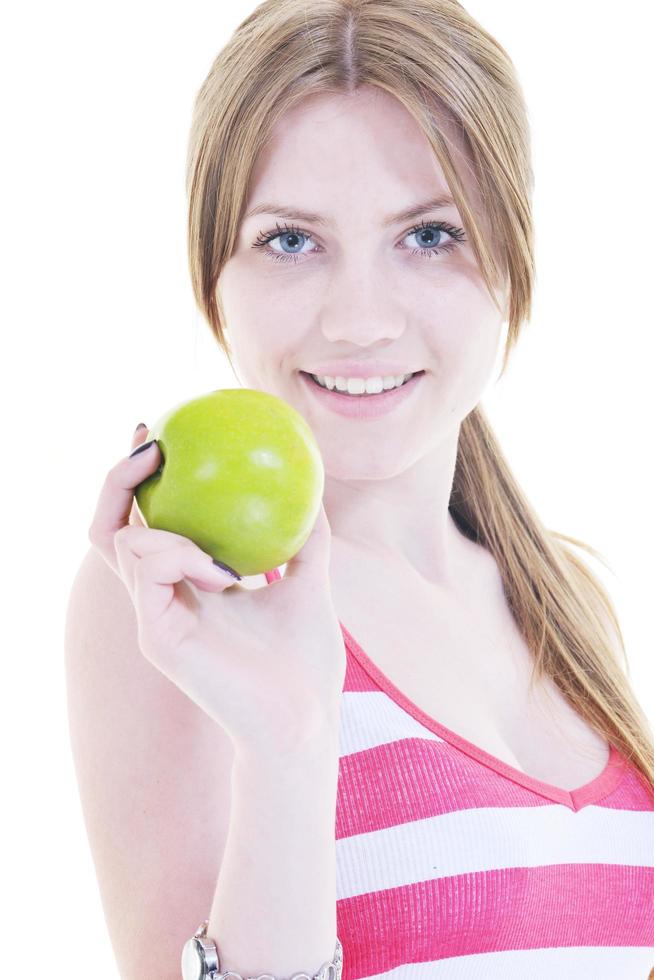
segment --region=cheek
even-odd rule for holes
[[[235,259],[231,259],[222,270],[218,283],[217,288],[231,345],[244,372],[257,369],[256,365],[258,361],[265,361],[265,352],[268,346],[275,339],[275,326],[274,307],[266,298],[265,291],[255,277],[247,275],[247,270]]]
[[[440,294],[428,308],[428,322],[425,328],[432,357],[443,389],[449,389],[455,401],[473,407],[492,374],[498,353],[502,332],[502,321],[500,312],[495,309],[489,296],[475,286],[460,283],[454,290],[450,281],[450,288]],[[421,321],[425,321],[425,309],[423,308]]]
[[[245,279],[242,283],[231,282],[231,294],[228,290],[223,300],[226,326],[240,381],[244,386],[265,390],[282,397],[286,397],[285,392],[290,375],[303,365],[299,363],[300,353],[307,345],[302,329],[303,318],[296,309],[286,310],[273,300],[267,290],[264,294]]]
[[[460,329],[452,334],[448,341],[447,353],[452,374],[460,379],[462,387],[468,389],[482,389],[486,384],[495,366],[501,332],[501,326],[498,319],[493,320],[489,317],[480,316],[468,325],[460,324]]]

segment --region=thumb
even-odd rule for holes
[[[328,579],[329,573],[331,545],[331,530],[322,499],[317,518],[308,538],[302,547],[288,562],[284,574],[284,579],[293,578],[310,579],[314,582],[316,578],[323,579]]]

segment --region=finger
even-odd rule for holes
[[[88,534],[90,541],[100,552],[111,567],[117,572],[117,564],[114,546],[114,536],[118,530],[127,525],[133,502],[135,488],[156,470],[164,460],[155,439],[149,448],[134,456],[125,457],[112,467],[107,474],[99,495],[94,515]],[[145,444],[142,436],[140,444]]]
[[[219,594],[235,585],[237,580],[213,563],[211,557],[192,544],[176,546],[168,550],[150,553],[136,559],[134,574],[134,602],[140,627],[157,626],[175,597],[175,585],[187,579],[204,591]]]
[[[168,531],[138,526],[132,526],[127,524],[114,533],[113,546],[118,573],[125,583],[131,595],[134,596],[134,583],[135,571],[138,560],[146,556],[187,545],[197,549],[206,559],[211,560],[210,556],[200,549],[187,537]]]
[[[196,555],[198,560],[205,569],[212,564],[214,558],[187,537],[173,532],[152,528],[125,525],[115,533],[113,546],[116,554],[117,563],[120,574],[132,595],[135,594],[134,580],[136,567],[139,560],[145,557],[182,548],[191,549]],[[230,573],[214,565],[223,574],[225,582],[232,584],[237,581]],[[209,581],[216,581],[212,573]]]
[[[144,423],[139,423],[134,432],[132,438],[132,449],[136,448],[140,444],[148,439],[148,426]]]

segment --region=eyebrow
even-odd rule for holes
[[[318,214],[299,209],[292,205],[286,205],[264,202],[249,210],[243,217],[246,218],[260,214],[269,214],[288,219],[304,221],[310,223],[325,226],[330,225],[330,219]],[[440,210],[456,206],[453,198],[447,194],[442,196],[412,205],[401,211],[387,216],[382,222],[383,227],[415,219],[428,212]]]

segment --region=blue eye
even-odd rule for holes
[[[294,258],[297,252],[285,253],[280,253],[273,249],[268,248],[269,243],[277,239],[284,239],[288,237],[292,239],[304,239],[307,241],[311,241],[311,236],[300,229],[293,226],[284,225],[284,229],[277,223],[277,232],[260,233],[253,247],[263,249],[264,254],[278,260],[287,261]],[[298,248],[297,241],[291,241],[291,248]],[[303,243],[301,241],[298,246],[301,248]]]
[[[260,232],[252,247],[262,249],[263,254],[276,261],[298,261],[298,256],[305,253],[301,252],[303,245],[312,240],[312,236],[298,227],[276,223],[276,231]],[[427,240],[411,250],[411,254],[419,254],[428,257],[445,252],[453,252],[465,238],[462,229],[441,221],[428,222],[422,221],[404,234],[403,239],[412,235],[426,236]],[[290,239],[289,247],[298,251],[283,252],[270,248],[270,243],[276,240]],[[442,242],[444,232],[449,240]]]
[[[443,222],[426,222],[422,221],[404,236],[409,237],[413,235],[419,238],[423,235],[427,236],[427,241],[420,243],[419,247],[411,250],[411,254],[420,254],[430,257],[441,252],[452,252],[457,248],[459,243],[465,240],[462,230]],[[449,240],[443,242],[443,231],[447,234]]]

